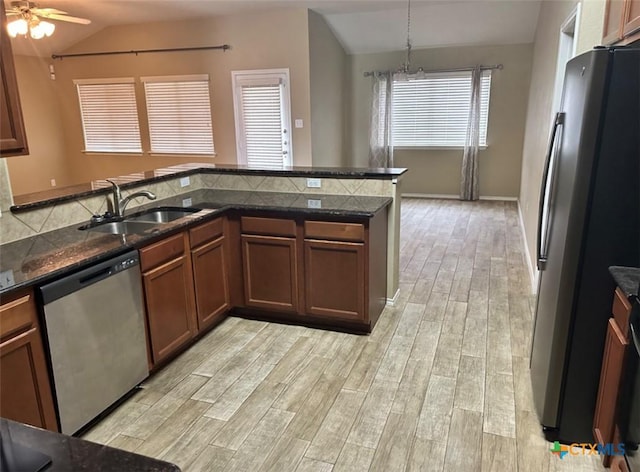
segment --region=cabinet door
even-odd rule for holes
[[[640,0],[627,0],[627,6],[623,28],[623,35],[627,36],[633,33],[637,30],[640,30]]]
[[[192,302],[193,292],[189,273],[190,269],[187,257],[182,256],[143,274],[143,278],[153,360],[155,364],[166,358],[191,338],[195,333],[195,327],[192,322]]]
[[[605,8],[605,18],[603,34],[603,44],[609,45],[614,43],[621,39],[622,39],[622,26],[625,9],[625,0],[607,0]]]
[[[628,343],[614,319],[610,319],[608,325],[597,401],[594,419],[594,439],[601,444],[613,442],[616,406],[620,384],[626,347]],[[606,467],[612,458],[606,455],[603,461]]]
[[[0,64],[0,84],[1,88],[0,99],[0,156],[6,156],[28,154],[26,139],[20,103],[14,63],[10,39],[5,27],[6,21],[4,9],[0,8],[1,29],[0,36],[1,59]]]
[[[296,240],[292,238],[264,236],[242,235],[243,268],[244,274],[245,302],[247,306],[286,312],[298,312],[298,283],[296,245]]]
[[[610,466],[610,472],[629,472],[625,459],[623,456],[617,456],[613,458],[613,459]]]
[[[305,288],[306,312],[310,314],[333,317],[348,320],[365,320],[365,283],[364,244],[358,243],[336,242],[306,239],[304,245],[305,261]]]
[[[42,342],[38,328],[33,328],[0,344],[0,416],[13,420],[54,431],[58,429]]]
[[[198,319],[198,327],[200,331],[216,322],[229,309],[229,295],[224,247],[225,238],[221,237],[192,251],[192,261],[195,291],[196,306]]]

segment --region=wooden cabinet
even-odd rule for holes
[[[605,19],[603,31],[603,43],[607,45],[618,44],[628,44],[640,38],[640,0],[607,0],[605,7]]]
[[[270,218],[251,216],[242,216],[240,220],[242,260],[244,291],[244,306],[283,313],[297,313],[299,306],[298,286],[299,282],[299,266],[296,221],[288,218]]]
[[[597,442],[601,444],[613,443],[614,437],[616,404],[623,370],[625,351],[628,343],[614,319],[610,318],[608,325],[597,402],[594,417],[594,436]],[[603,456],[603,465],[608,466],[612,456]]]
[[[622,456],[615,456],[611,462],[610,467],[610,471],[613,472],[629,472],[629,470],[627,466],[625,458]]]
[[[298,312],[298,277],[297,244],[295,238],[287,237],[247,235],[243,234],[241,238],[242,246],[245,301],[245,306],[271,310],[289,312]]]
[[[4,9],[0,9],[0,20],[1,25],[0,40],[1,59],[0,64],[0,85],[2,89],[0,96],[0,156],[24,155],[28,153],[26,137],[20,103],[19,94],[10,39],[6,29],[6,18]]]
[[[20,293],[2,301],[0,308],[0,416],[53,431],[58,430],[50,382],[36,310],[32,291]]]
[[[373,217],[352,221],[331,221],[297,218],[240,217],[244,295],[244,304],[239,313],[316,325],[325,325],[360,331],[371,331],[386,303],[386,247],[387,227],[386,210]],[[251,308],[257,309],[255,314],[251,312]]]
[[[627,330],[631,308],[630,304],[620,289],[616,289],[612,309],[613,316],[609,319],[606,336],[596,407],[594,415],[593,433],[595,441],[600,444],[615,443],[620,442],[616,432],[616,410],[625,361],[626,350],[629,343]],[[603,455],[603,464],[607,467],[611,465],[616,456]]]
[[[214,325],[225,315],[230,306],[227,268],[226,259],[226,239],[223,229],[223,219],[220,218],[190,230],[191,255],[195,294],[196,308],[199,331]]]
[[[622,27],[623,31],[623,37],[628,37],[635,34],[634,39],[640,38],[640,0],[627,0],[626,5],[626,10]]]
[[[310,314],[337,318],[345,320],[365,321],[365,268],[364,243],[341,242],[305,239],[304,243],[305,283],[305,294],[306,312]]]
[[[186,234],[180,233],[140,250],[142,273],[145,296],[150,345],[153,363],[156,364],[173,354],[196,334],[197,330],[192,277],[190,259],[185,249]]]

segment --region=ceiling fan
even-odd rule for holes
[[[87,19],[70,16],[66,12],[52,8],[42,8],[30,1],[13,1],[10,8],[6,10],[8,20],[7,27],[9,33],[11,37],[30,34],[33,39],[40,39],[46,36],[51,36],[55,29],[55,24],[45,20],[65,21],[78,24],[87,25],[92,22]],[[13,20],[12,17],[18,17]]]

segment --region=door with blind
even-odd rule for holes
[[[236,136],[238,163],[252,168],[271,169],[282,169],[293,164],[291,141],[289,75],[288,69],[278,69],[276,70],[232,71]]]

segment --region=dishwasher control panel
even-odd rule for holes
[[[135,257],[131,257],[124,260],[118,263],[113,266],[113,272],[116,273],[121,271],[126,270],[134,266],[139,264],[139,259],[136,255]]]

